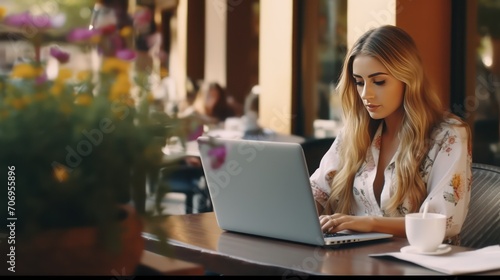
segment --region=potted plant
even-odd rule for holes
[[[137,73],[131,67],[136,56],[129,44],[133,35],[132,27],[117,28],[116,24],[78,28],[66,35],[67,41],[85,48],[98,48],[103,60],[97,70],[74,73],[68,65],[69,55],[63,47],[51,46],[47,32],[64,25],[64,17],[35,16],[29,13],[8,14],[0,7],[0,27],[10,33],[33,27],[37,32],[26,38],[33,45],[34,59],[16,64],[8,74],[0,78],[0,169],[5,188],[0,200],[5,209],[0,212],[0,219],[7,222],[7,227],[0,228],[0,246],[4,273],[13,272],[24,274],[132,274],[145,246],[141,234],[143,219],[149,217],[144,208],[145,198],[145,174],[157,167],[162,157],[161,149],[167,137],[177,134],[183,138],[183,129],[176,118],[163,115],[156,117],[151,111],[151,94],[146,73]],[[47,76],[47,65],[42,54],[42,48],[50,48],[50,55],[58,61],[58,70],[53,79]],[[160,198],[167,190],[161,190],[157,194]],[[156,210],[161,211],[158,198]]]

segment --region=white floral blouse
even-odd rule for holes
[[[471,168],[472,158],[468,132],[465,128],[457,125],[459,121],[452,119],[446,119],[431,134],[431,147],[421,167],[421,173],[427,186],[427,197],[425,201],[429,202],[428,212],[445,214],[448,218],[446,236],[450,238],[447,242],[455,244],[459,243],[458,235],[464,222],[468,209],[470,197],[472,174]],[[373,183],[376,173],[380,149],[382,125],[380,125],[367,152],[365,162],[355,176],[353,188],[354,200],[351,215],[385,216],[384,208],[392,194],[391,190],[395,168],[394,155],[384,172],[385,180],[380,199],[381,207],[377,202],[373,190]],[[330,184],[332,180],[332,175],[338,167],[338,147],[344,133],[340,132],[333,144],[323,157],[318,168],[310,177],[311,184],[315,200],[325,207],[330,191]],[[405,202],[401,208],[401,217],[408,212]],[[423,212],[423,203],[419,211]]]

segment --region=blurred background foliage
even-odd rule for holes
[[[56,39],[64,34],[67,34],[69,30],[79,27],[88,26],[91,20],[92,12],[96,0],[40,0],[36,1],[30,0],[1,0],[0,5],[7,9],[7,14],[20,13],[28,10],[33,14],[46,14],[52,16],[54,16],[61,13],[66,15],[66,22],[63,27],[53,31],[51,35]],[[26,30],[26,33],[35,31]]]

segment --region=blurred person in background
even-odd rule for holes
[[[186,117],[192,116],[196,118],[210,129],[220,128],[224,128],[224,123],[227,118],[235,116],[235,111],[232,106],[225,89],[220,84],[215,82],[211,82],[200,90],[196,95],[194,102],[193,102],[190,110],[185,111],[179,116]]]

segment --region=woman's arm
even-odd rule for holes
[[[405,222],[405,217],[385,217],[371,216],[373,226],[372,229],[373,232],[381,232],[393,234],[394,236],[401,237],[406,237]]]
[[[330,192],[330,184],[334,174],[338,168],[338,148],[342,135],[341,131],[337,136],[332,145],[329,149],[325,154],[321,160],[319,166],[315,171],[310,177],[310,182],[316,206],[318,212],[318,216],[323,214],[325,207],[327,203]]]
[[[324,207],[317,201],[315,200],[316,207],[318,214],[318,216],[322,215],[323,211],[324,211]]]
[[[429,205],[428,211],[431,212],[445,214],[447,217],[447,222],[446,237],[451,237],[459,234],[466,217],[470,200],[472,176],[471,161],[471,154],[468,130],[464,127],[456,126],[451,126],[444,129],[436,136],[436,143],[434,148],[435,154],[433,161],[428,164],[428,169],[424,172],[429,174],[427,181],[427,185],[428,195],[424,203],[427,201]],[[424,209],[421,205],[420,212]]]
[[[405,228],[405,217],[390,217],[368,216],[354,216],[336,213],[332,215],[324,215],[320,216],[320,223],[324,232],[336,232],[344,230],[349,230],[361,232],[380,232],[392,234],[398,237],[406,237]]]

